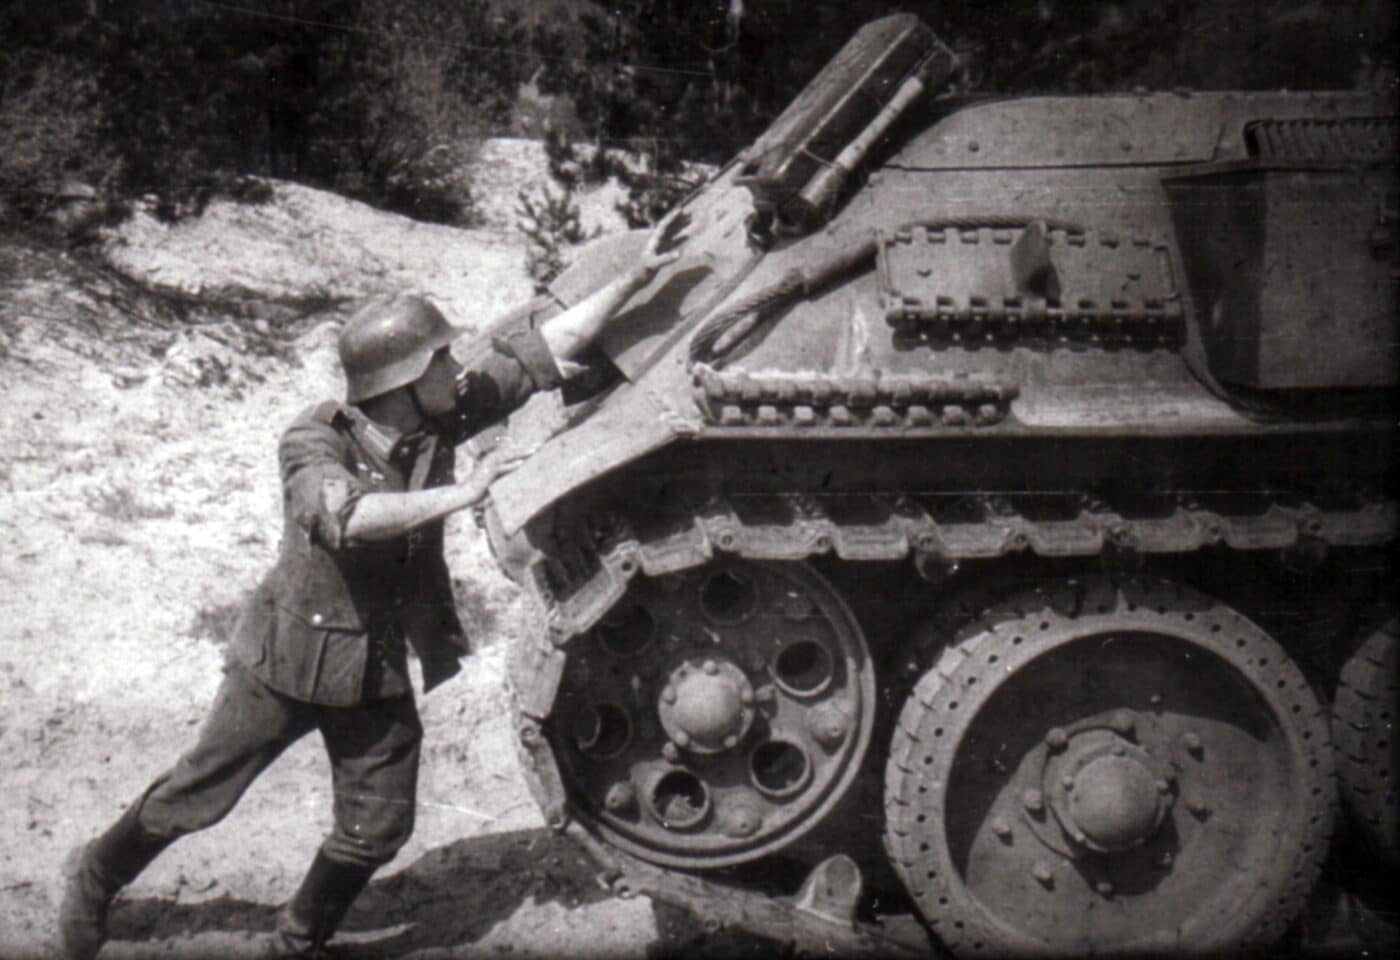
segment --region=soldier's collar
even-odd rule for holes
[[[405,434],[391,427],[372,420],[356,407],[347,404],[339,411],[349,423],[352,433],[360,443],[378,457],[386,461],[407,450],[416,448],[421,439],[433,432],[431,423],[422,429]]]
[[[403,434],[391,427],[375,422],[353,405],[345,405],[340,411],[348,423],[352,434],[358,442],[378,458],[387,461],[404,438]]]

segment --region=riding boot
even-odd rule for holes
[[[319,851],[296,894],[279,912],[273,952],[275,957],[298,958],[315,958],[325,956],[325,946],[337,929],[351,905],[368,882],[377,867],[342,862],[331,859]]]
[[[63,954],[66,960],[93,960],[106,940],[106,924],[108,908],[115,894],[139,875],[174,839],[150,834],[140,824],[139,815],[141,804],[138,800],[108,830],[74,855],[66,872],[65,892],[60,907],[58,923]]]

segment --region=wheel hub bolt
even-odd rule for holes
[[[1169,851],[1165,851],[1156,859],[1156,865],[1161,868],[1165,869],[1171,867],[1174,861],[1173,855]]]
[[[675,743],[678,747],[685,748],[690,745],[691,739],[685,731],[676,731],[673,738]]]
[[[1126,748],[1121,745],[1113,746],[1111,753],[1115,756],[1121,757],[1126,755]]]
[[[732,749],[737,746],[738,740],[736,736],[731,734],[731,735],[725,737],[723,744],[726,749]]]
[[[1044,799],[1040,790],[1034,789],[1029,789],[1024,792],[1022,796],[1023,805],[1027,811],[1034,814],[1038,814],[1044,812]]]
[[[1153,693],[1149,698],[1149,704],[1155,706],[1159,706],[1163,701],[1162,695]]]
[[[756,832],[762,824],[763,818],[759,804],[750,798],[742,796],[721,808],[718,820],[719,828],[728,836],[738,838],[750,836]]]
[[[1125,737],[1132,736],[1135,730],[1135,720],[1129,712],[1120,710],[1115,713],[1111,721],[1111,725],[1114,730]]]
[[[718,665],[712,660],[706,660],[703,664],[703,670],[705,674],[712,676],[716,675],[718,672]]]
[[[1099,881],[1095,886],[1095,891],[1105,898],[1113,896],[1114,891],[1114,887],[1109,881]]]
[[[1200,819],[1205,819],[1210,812],[1208,806],[1198,798],[1193,798],[1187,801],[1187,807],[1191,814]]]
[[[999,819],[994,821],[991,826],[994,833],[997,837],[1004,841],[1009,841],[1012,836],[1012,828],[1004,821]]]
[[[1203,751],[1203,745],[1200,736],[1194,731],[1189,731],[1182,737],[1182,742],[1186,749],[1191,755],[1199,758]]]
[[[1165,795],[1169,794],[1171,788],[1169,782],[1165,779],[1158,779],[1156,782],[1156,787],[1159,793],[1165,796]]]
[[[1066,774],[1061,778],[1061,785],[1065,791],[1071,791],[1074,789],[1075,781],[1073,776]]]
[[[605,808],[612,813],[622,813],[634,809],[636,804],[636,793],[631,783],[621,780],[610,787],[605,797]]]
[[[1052,870],[1045,862],[1037,862],[1032,869],[1032,875],[1039,883],[1048,888],[1052,886],[1054,877]]]
[[[1068,742],[1068,735],[1064,729],[1059,727],[1055,727],[1048,731],[1045,737],[1045,743],[1052,750],[1056,751],[1063,750],[1066,746]]]
[[[676,703],[677,695],[675,688],[669,684],[663,689],[662,696],[663,701],[669,704]]]
[[[662,745],[661,751],[663,758],[671,763],[676,763],[679,759],[679,751],[675,743],[668,741]]]

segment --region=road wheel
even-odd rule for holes
[[[1268,943],[1283,933],[1312,886],[1327,848],[1334,815],[1334,780],[1326,716],[1301,673],[1275,641],[1241,614],[1192,590],[1163,581],[1091,579],[1050,584],[1016,597],[959,631],[903,707],[886,770],[886,847],[896,870],[936,935],[959,954],[1138,955],[1215,952]]]
[[[1400,619],[1393,619],[1369,635],[1343,666],[1333,706],[1332,729],[1341,793],[1361,840],[1389,866],[1400,866],[1397,836],[1400,807],[1396,789],[1397,743],[1392,731],[1397,703],[1397,649],[1400,644]]]

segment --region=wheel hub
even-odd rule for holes
[[[1075,778],[1070,801],[1070,816],[1074,826],[1084,834],[1091,843],[1104,850],[1113,851],[1128,849],[1143,842],[1157,826],[1166,808],[1152,775],[1144,765],[1131,758],[1108,756],[1094,759],[1084,766]]]
[[[663,728],[674,743],[693,752],[709,754],[736,747],[748,730],[754,718],[754,691],[751,683],[741,668],[728,659],[707,659],[698,664],[691,661],[683,662],[674,669],[660,696],[657,709]]]
[[[1141,845],[1154,835],[1171,805],[1173,775],[1168,765],[1159,762],[1140,745],[1125,738],[1120,732],[1089,723],[1074,734],[1065,733],[1063,749],[1055,750],[1056,734],[1047,737],[1047,755],[1038,792],[1053,798],[1052,809],[1066,836],[1079,847],[1098,852],[1121,852]]]

